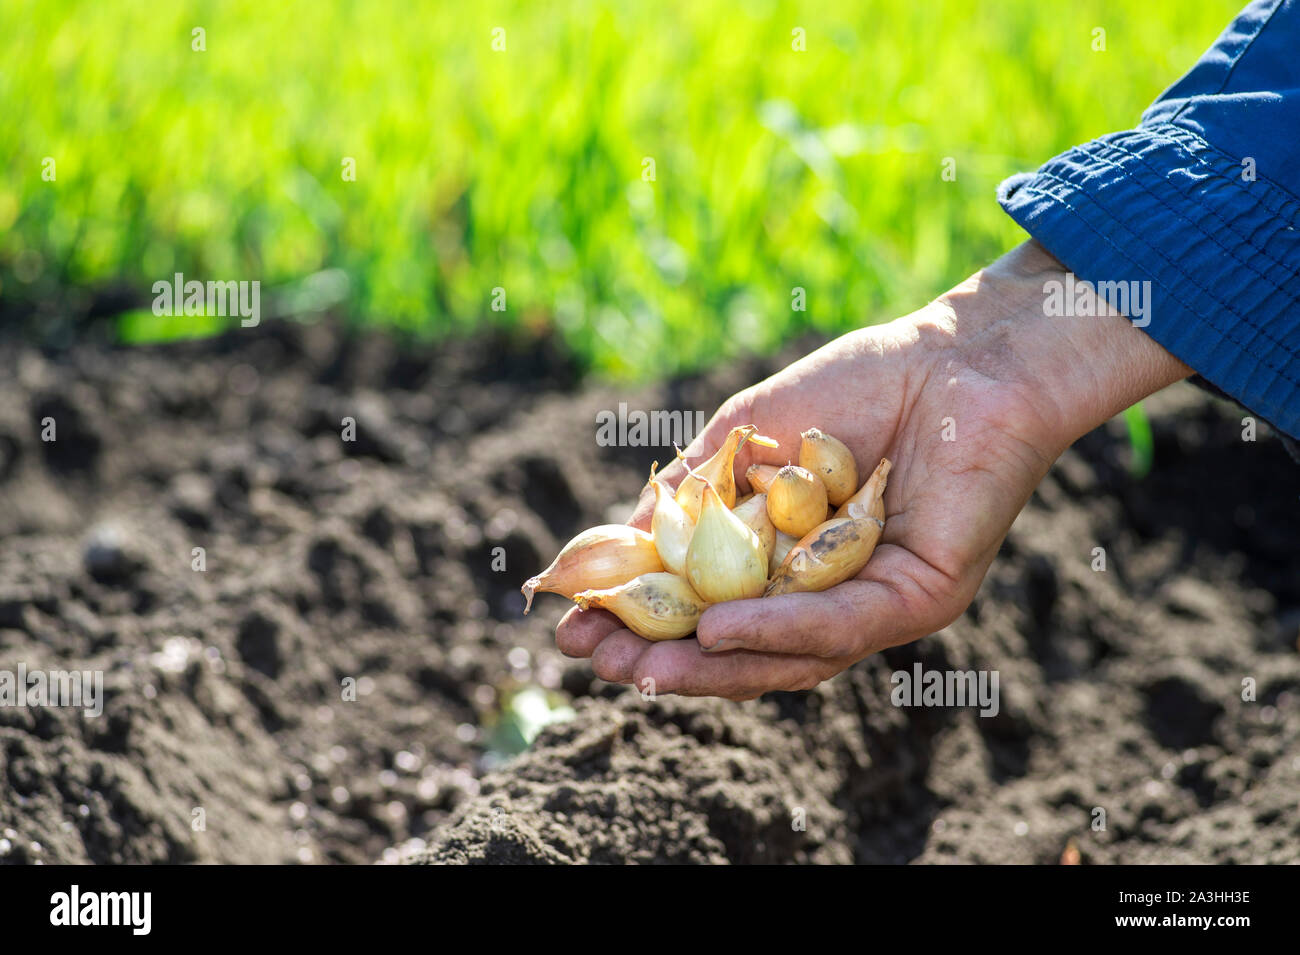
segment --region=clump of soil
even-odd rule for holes
[[[596,412],[609,409],[708,409],[778,364],[742,361],[702,376],[633,390],[580,385],[573,369],[545,342],[482,341],[434,348],[281,323],[207,342],[125,351],[91,345],[52,355],[18,343],[0,350],[0,668],[102,670],[106,699],[101,717],[62,707],[0,707],[0,859],[17,862],[549,861],[998,861],[1055,862],[1072,838],[1086,861],[1300,861],[1300,582],[1294,571],[1296,469],[1273,436],[1243,444],[1238,412],[1183,385],[1152,401],[1156,470],[1141,482],[1127,476],[1123,434],[1102,428],[1065,455],[1020,518],[970,612],[943,633],[868,660],[811,693],[774,694],[749,704],[659,698],[604,684],[554,650],[551,632],[565,602],[545,595],[527,619],[517,589],[579,528],[619,516],[665,449],[603,449],[594,442]],[[928,668],[997,669],[1001,679],[1001,713],[891,706],[889,674],[919,661]],[[577,717],[546,729],[528,752],[500,766],[484,729],[511,688],[535,684],[573,699]],[[1106,571],[1093,571],[1094,547],[1106,548]],[[56,422],[57,440],[41,440],[44,419]],[[1242,700],[1242,680],[1254,680],[1256,699]]]

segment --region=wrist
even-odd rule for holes
[[[1077,438],[1148,395],[1191,374],[1191,370],[1098,296],[1092,295],[1093,308],[1059,308],[1063,298],[1080,287],[1062,264],[1031,239],[951,290],[917,315],[933,325],[926,337],[937,337],[950,358],[1033,399],[1042,446],[1055,457]]]

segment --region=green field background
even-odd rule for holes
[[[6,0],[0,19],[0,300],[7,315],[73,313],[104,287],[136,289],[143,304],[159,278],[258,279],[279,310],[305,312],[331,307],[354,322],[384,323],[425,335],[462,334],[495,323],[526,330],[555,328],[585,365],[615,377],[651,376],[707,364],[732,353],[768,350],[803,328],[836,331],[906,313],[1023,237],[994,201],[996,183],[1080,141],[1137,123],[1141,110],[1195,61],[1241,6],[1235,0],[931,3],[884,0],[629,2],[71,2]],[[131,340],[207,332],[221,323],[192,318],[160,322],[147,312],[118,318],[117,332]],[[807,312],[791,310],[791,288],[806,289]],[[356,182],[342,180],[343,156],[356,159]],[[193,28],[205,30],[206,52],[191,50]],[[496,287],[506,291],[506,311],[489,308]],[[41,179],[44,157],[55,158],[56,180]],[[940,178],[945,157],[955,160],[956,181]],[[804,31],[806,51],[791,49],[794,29]],[[493,29],[504,28],[505,50],[493,50]],[[646,158],[654,160],[655,181],[642,181]],[[1105,29],[1105,51],[1094,51],[1095,29]]]

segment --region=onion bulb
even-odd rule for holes
[[[591,588],[605,588],[617,586],[643,574],[663,571],[664,567],[650,534],[630,525],[598,525],[582,532],[566,544],[550,566],[540,574],[529,579],[521,589],[526,598],[525,615],[529,612],[534,595],[538,591],[556,593],[571,598],[580,590]]]
[[[769,486],[767,493],[767,507],[769,516],[777,529],[796,538],[801,537],[826,519],[828,506],[826,487],[816,475],[801,467],[794,465],[787,465],[779,470]]]
[[[827,500],[831,506],[838,507],[850,498],[858,487],[858,472],[853,454],[844,443],[816,428],[812,428],[802,433],[799,455],[799,465],[819,477],[827,489]]]
[[[711,485],[706,485],[700,516],[687,553],[686,567],[688,580],[697,593],[711,603],[756,597],[762,594],[767,581],[767,553],[757,534],[731,511],[726,508]]]
[[[695,630],[700,617],[707,605],[685,580],[674,574],[661,572],[644,574],[616,587],[605,589],[589,589],[577,593],[574,598],[581,611],[595,607],[611,611],[632,631],[643,638],[655,641],[678,639],[686,636]]]

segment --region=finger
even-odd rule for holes
[[[625,629],[619,629],[607,636],[594,651],[591,658],[593,672],[603,680],[613,683],[628,683],[632,680],[635,666],[639,658],[654,644]]]
[[[705,654],[694,640],[657,642],[640,655],[632,670],[633,684],[647,693],[692,696],[716,696],[739,700],[752,698],[766,692],[781,690],[790,691],[810,689],[848,663],[844,660],[837,664],[817,657],[755,653],[744,651],[721,654]]]
[[[654,488],[648,483],[642,491],[627,524],[649,532],[656,499]]]
[[[575,606],[570,609],[557,626],[556,635],[557,648],[566,656],[578,658],[590,657],[600,643],[610,634],[623,628],[623,624],[612,613],[597,609],[582,611]]]
[[[889,645],[886,640],[895,633],[893,626],[871,626],[880,606],[888,603],[890,590],[877,582],[850,581],[821,593],[800,593],[750,600],[732,601],[710,607],[701,618],[698,628],[698,641],[705,652],[714,653],[740,649],[781,654],[812,655],[826,658],[853,655],[863,656]]]
[[[927,590],[916,583],[916,559],[902,548],[885,544],[872,559],[869,578],[849,580],[821,593],[801,593],[716,604],[704,612],[697,630],[698,643],[708,654],[739,649],[771,653],[816,656],[825,658],[850,657],[856,659],[943,628],[949,621],[942,619],[948,602],[936,600],[933,594],[941,591],[939,582]]]

